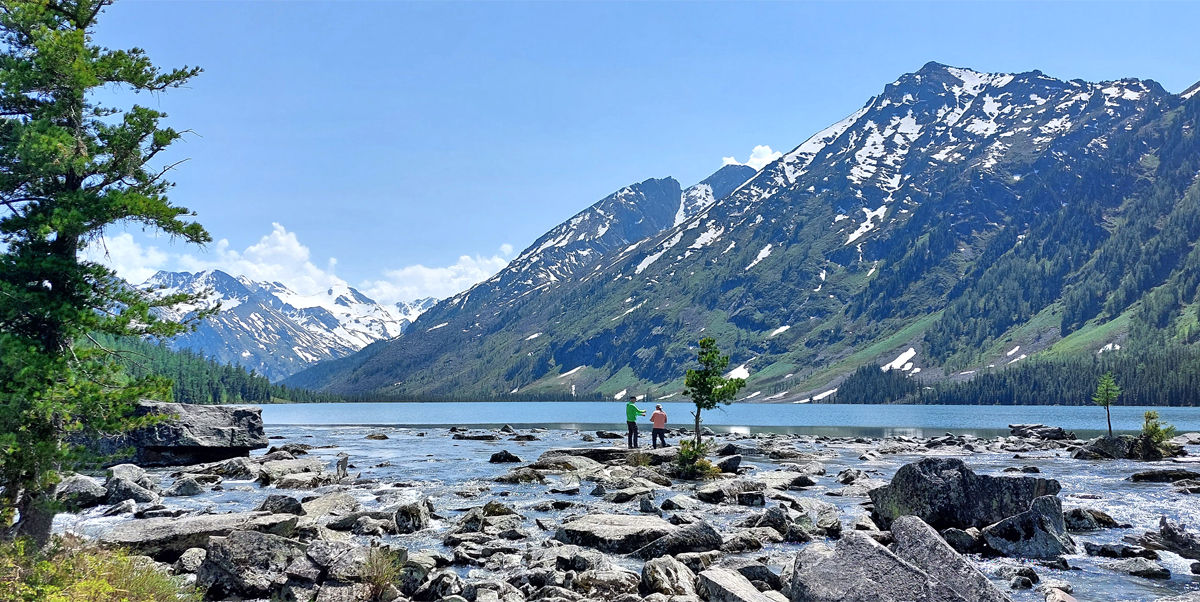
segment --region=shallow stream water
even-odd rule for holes
[[[547,449],[572,446],[623,445],[623,440],[584,442],[580,431],[568,427],[519,429],[520,433],[534,433],[539,439],[531,442],[454,440],[447,428],[431,426],[280,424],[294,410],[268,405],[263,412],[273,444],[293,442],[315,446],[309,456],[323,459],[332,467],[339,452],[350,455],[351,473],[376,482],[352,489],[366,506],[375,507],[400,501],[431,498],[438,514],[446,518],[418,534],[383,538],[413,550],[430,549],[449,551],[440,544],[443,533],[462,511],[494,498],[514,507],[526,517],[533,545],[553,535],[534,526],[534,519],[566,520],[586,512],[636,513],[637,503],[610,504],[588,494],[593,485],[584,482],[580,496],[550,494],[547,489],[563,484],[553,478],[546,484],[504,485],[491,480],[518,464],[488,464],[491,454],[504,448],[528,463]],[[1034,452],[1015,460],[1009,453],[984,453],[961,456],[976,472],[999,475],[1006,466],[1039,466],[1043,476],[1060,480],[1065,510],[1079,505],[1101,509],[1134,527],[1074,535],[1081,553],[1067,558],[1073,570],[1061,571],[1033,565],[1042,578],[1069,581],[1078,600],[1143,600],[1200,590],[1200,577],[1190,575],[1190,561],[1163,552],[1161,563],[1173,572],[1170,581],[1156,581],[1119,574],[1102,567],[1105,560],[1083,555],[1082,542],[1112,543],[1157,527],[1160,515],[1184,522],[1193,530],[1200,526],[1200,498],[1176,493],[1169,484],[1134,483],[1126,479],[1134,472],[1159,467],[1179,467],[1176,463],[1090,462],[1072,460],[1062,452]],[[780,434],[788,430],[855,436],[880,435],[884,433],[936,436],[949,428],[935,423],[889,429],[869,425],[801,427],[710,424],[724,441],[750,437],[780,437],[793,442],[800,451],[820,455],[828,470],[815,487],[788,493],[798,497],[815,497],[838,506],[846,529],[855,518],[866,515],[863,497],[833,497],[826,493],[843,487],[832,478],[843,468],[856,467],[882,479],[890,479],[899,466],[937,452],[915,455],[887,455],[875,461],[859,461],[860,453],[877,448],[877,441],[831,445],[812,436]],[[301,499],[315,492],[261,488],[249,481],[225,481],[223,491],[213,491],[191,498],[165,498],[166,505],[217,512],[252,510],[270,493],[286,493]],[[81,515],[60,515],[56,528],[95,536],[130,519],[99,517],[100,508]],[[515,426],[532,423],[528,408],[456,403],[460,410],[472,407],[476,424],[494,424],[502,414]],[[759,510],[737,506],[704,504],[699,511],[720,530]],[[747,555],[765,558],[777,572],[803,544],[769,544],[764,550]],[[578,505],[550,515],[531,508],[548,499],[568,500]],[[750,464],[763,471],[780,467],[778,462],[761,456],[744,455],[743,466]],[[353,423],[356,409],[338,405],[336,414],[327,414],[327,419]],[[695,486],[681,483],[656,492],[656,503]],[[405,404],[426,407],[425,421],[437,424],[447,419],[428,404]],[[1043,595],[1031,590],[1010,592],[1015,600],[1041,600]],[[978,560],[985,572],[1009,560]],[[171,469],[151,470],[169,487]],[[1198,431],[1194,415],[1173,418]],[[997,429],[968,426],[964,429],[986,435]],[[464,575],[485,575],[482,569],[461,568]],[[387,440],[365,439],[371,433],[387,434]],[[1073,428],[1069,420],[1045,421]],[[622,562],[639,571],[640,562]],[[847,406],[809,406],[823,410]],[[351,404],[379,408],[388,404]],[[617,424],[604,422],[602,426],[613,430]],[[1200,455],[1200,448],[1191,447],[1192,456]],[[606,410],[619,409],[612,404],[602,404]],[[1093,422],[1098,408],[1089,408]],[[996,581],[1005,591],[1008,584]]]

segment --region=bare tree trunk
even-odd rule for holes
[[[52,526],[56,511],[52,492],[24,492],[18,506],[19,516],[18,521],[13,525],[8,534],[10,538],[29,538],[38,549],[44,548],[51,538]]]
[[[695,441],[697,448],[702,444],[702,440],[700,426],[701,422],[700,413],[701,411],[698,407],[697,410],[692,413],[695,419],[694,433],[695,437]]]
[[[1108,437],[1111,438],[1113,437],[1112,430],[1111,419],[1111,415],[1109,406],[1105,406],[1106,410],[1106,415],[1108,423]]]

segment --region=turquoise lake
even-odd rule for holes
[[[746,404],[733,404],[703,414],[703,424],[719,432],[773,432],[865,436],[909,435],[920,436],[950,432],[991,436],[1007,433],[1009,423],[1043,423],[1075,431],[1080,437],[1094,435],[1106,428],[1104,409],[1094,406],[953,406],[793,404]],[[262,406],[266,425],[295,425],[488,426],[542,427],[589,430],[605,428],[624,429],[624,402],[495,402],[431,403],[365,403],[278,404]],[[1179,432],[1200,431],[1200,407],[1112,407],[1113,430],[1139,431],[1145,410],[1156,409],[1164,420],[1176,426]],[[673,427],[691,427],[693,406],[687,403],[662,403]],[[639,404],[642,409],[652,411],[654,404]]]

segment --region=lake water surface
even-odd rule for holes
[[[744,404],[729,405],[703,414],[703,424],[719,432],[777,432],[834,435],[873,436],[905,435],[922,436],[951,432],[991,436],[1008,433],[1009,423],[1043,423],[1075,431],[1081,437],[1096,435],[1106,428],[1105,411],[1098,406],[950,406],[807,404]],[[494,426],[538,427],[595,430],[599,428],[624,428],[624,402],[565,402],[361,403],[280,404],[262,406],[266,425],[285,425]],[[1114,431],[1140,431],[1144,411],[1156,409],[1164,420],[1176,426],[1179,432],[1200,431],[1200,407],[1157,407],[1114,406],[1111,411]],[[689,427],[692,422],[690,403],[662,403],[673,427]],[[654,404],[640,404],[640,408],[650,411]]]

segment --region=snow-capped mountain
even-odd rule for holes
[[[1108,324],[1154,291],[1170,290],[1166,300],[1136,307],[1165,307],[1143,331],[1124,322],[1099,332],[1150,332],[1177,319],[1171,299],[1193,300],[1196,279],[1181,276],[1197,242],[1198,94],[1172,95],[1152,80],[1126,79],[1096,83],[1055,79],[1042,73],[997,74],[931,63],[894,81],[846,118],[811,136],[779,159],[709,200],[700,188],[655,196],[664,211],[669,197],[679,199],[659,232],[593,250],[586,265],[528,280],[507,274],[439,304],[417,321],[402,345],[383,344],[311,379],[299,373],[295,383],[341,391],[385,390],[418,393],[598,392],[610,395],[634,385],[665,395],[692,359],[696,338],[715,335],[763,399],[804,399],[829,392],[841,378],[863,365],[898,365],[896,371],[931,377],[1022,359],[1082,331]],[[510,270],[537,264],[547,252],[575,242],[592,229],[571,231],[569,221],[535,243]]]
[[[352,287],[341,285],[310,295],[300,295],[278,282],[257,282],[241,276],[235,277],[217,269],[198,273],[160,271],[140,286],[162,295],[182,292],[206,294],[205,300],[196,306],[176,308],[172,317],[179,319],[196,310],[221,305],[221,313],[200,323],[194,332],[184,334],[170,341],[173,347],[190,349],[221,361],[241,364],[275,381],[322,360],[344,357],[374,342],[398,337],[412,321],[435,302],[432,298],[389,306],[377,303]]]

